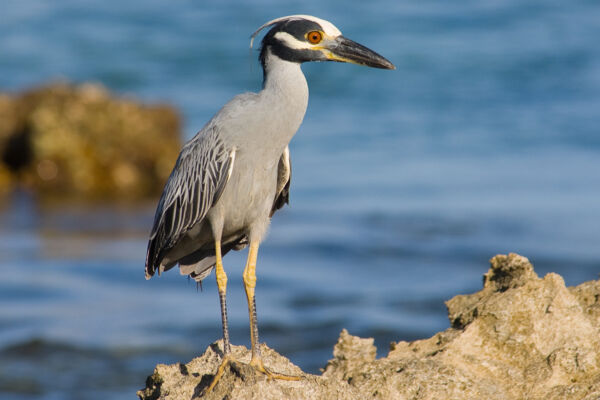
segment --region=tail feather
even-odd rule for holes
[[[200,282],[208,276],[212,271],[216,263],[216,258],[214,249],[200,249],[178,260],[181,275],[187,275],[194,279],[196,282]],[[247,238],[245,235],[229,242],[222,246],[222,256],[225,256],[230,250],[240,250],[244,248],[249,244]]]

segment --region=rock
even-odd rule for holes
[[[175,162],[181,146],[179,116],[173,108],[165,105],[143,105],[133,100],[114,97],[102,85],[92,84],[71,85],[64,83],[58,83],[13,95],[0,94],[0,118],[4,122],[0,126],[0,185],[7,191],[19,184],[23,184],[43,196],[59,197],[108,198],[136,198],[159,194]]]
[[[227,369],[220,381],[211,392],[203,396],[203,392],[211,382],[213,376],[220,364],[222,356],[222,341],[218,341],[210,346],[201,357],[196,358],[187,364],[157,365],[153,374],[147,380],[145,389],[138,391],[139,398],[144,400],[155,399],[188,399],[201,397],[207,399],[282,399],[355,399],[358,393],[347,384],[330,385],[326,378],[304,373],[287,359],[265,345],[261,345],[263,360],[270,370],[282,374],[303,377],[298,381],[290,381],[270,380],[247,365],[251,357],[251,352],[243,346],[231,346],[233,357],[241,362]]]
[[[214,391],[202,397],[208,399],[433,399],[572,399],[591,400],[600,398],[600,281],[587,282],[574,288],[566,288],[561,276],[551,273],[539,279],[527,258],[514,254],[496,256],[491,261],[491,268],[484,277],[484,289],[474,294],[457,296],[447,302],[451,328],[428,339],[393,343],[387,356],[377,359],[373,339],[360,339],[343,330],[333,352],[334,358],[328,362],[321,376],[304,374],[286,359],[264,345],[265,364],[276,372],[304,376],[301,381],[270,381],[246,365],[228,369]],[[185,365],[158,365],[144,390],[137,392],[140,399],[188,399],[200,396],[220,364],[221,342],[209,346],[205,354]],[[240,361],[249,361],[250,353],[246,348],[234,345],[234,352]]]

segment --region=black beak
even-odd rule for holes
[[[343,62],[347,62],[377,68],[393,70],[395,67],[392,63],[382,56],[362,45],[342,36],[338,36],[326,49],[329,50],[329,54],[326,55],[329,60]]]

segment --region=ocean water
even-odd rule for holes
[[[262,76],[255,51],[248,51],[249,35],[265,21],[285,14],[308,13],[330,20],[348,36],[394,61],[397,71],[383,71],[334,63],[304,65],[311,95],[305,122],[291,144],[293,167],[291,205],[275,215],[258,260],[257,308],[261,339],[311,373],[324,366],[342,327],[362,337],[374,337],[381,356],[386,354],[389,342],[427,337],[448,327],[444,302],[455,295],[478,290],[492,255],[515,251],[530,258],[540,275],[557,271],[570,286],[598,277],[600,269],[600,46],[600,3],[592,0],[429,1],[319,2],[223,2],[66,0],[60,2],[4,0],[0,17],[0,90],[16,91],[54,79],[101,82],[116,92],[152,102],[169,102],[181,109],[188,139],[228,100],[240,91],[259,90]],[[0,209],[0,399],[132,399],[156,363],[187,362],[222,334],[215,279],[206,279],[202,292],[175,271],[145,282],[143,268],[147,238],[156,202],[132,205],[41,205],[30,192],[18,191],[2,202]],[[230,280],[228,299],[233,343],[249,345],[248,319],[241,277],[245,253],[232,253],[224,259]]]

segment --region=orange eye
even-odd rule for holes
[[[319,31],[312,31],[307,34],[307,38],[309,42],[313,44],[317,44],[321,42],[323,37],[321,32]]]

